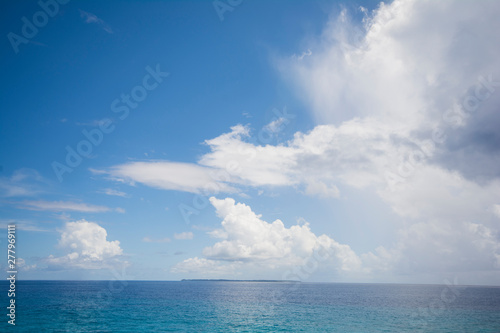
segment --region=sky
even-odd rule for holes
[[[186,278],[281,279],[316,282],[500,284],[500,40],[499,1],[329,1],[323,0],[109,1],[46,0],[2,2],[0,26],[4,36],[0,45],[1,62],[0,163],[0,246],[7,252],[7,225],[16,224],[16,254],[19,279],[71,279],[178,280]],[[2,272],[8,270],[5,258],[0,264]]]

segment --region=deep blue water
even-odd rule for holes
[[[0,284],[0,290],[3,313],[0,331],[37,332],[416,332],[500,332],[500,288],[490,287],[452,287],[433,285],[291,283],[191,281],[181,282],[105,281],[17,281],[16,292],[16,327],[7,324],[7,280]]]

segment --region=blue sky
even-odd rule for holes
[[[382,5],[375,1],[106,1],[45,1],[2,4],[2,88],[0,181],[1,243],[6,245],[6,225],[17,224],[20,279],[100,279],[121,278],[147,280],[176,280],[184,278],[297,279],[309,281],[442,283],[446,278],[472,284],[499,284],[500,254],[500,159],[498,129],[498,51],[496,14],[500,8],[494,1],[480,3],[399,1]]]

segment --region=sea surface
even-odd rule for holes
[[[128,281],[16,281],[16,327],[7,324],[8,288],[7,281],[3,281],[0,285],[3,314],[0,331],[35,332],[493,332],[500,333],[500,287],[475,287],[434,285],[304,283],[189,281],[176,282]]]

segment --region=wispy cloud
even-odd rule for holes
[[[37,264],[29,265],[27,265],[25,260],[24,259],[19,257],[16,261],[16,265],[19,269],[23,271],[27,271],[37,269]]]
[[[83,126],[88,127],[86,126],[93,127],[97,127],[101,125],[102,123],[102,119],[98,119],[94,120],[86,122],[75,122],[75,125],[79,126]]]
[[[192,232],[183,232],[181,233],[176,233],[174,234],[174,238],[178,240],[189,240],[193,239],[194,236]]]
[[[60,212],[67,211],[74,211],[79,212],[96,213],[107,212],[111,210],[109,207],[104,206],[92,205],[84,203],[79,202],[65,201],[46,201],[41,200],[37,201],[25,201],[19,204],[24,208],[29,210],[50,211]]]
[[[92,24],[96,24],[100,26],[103,30],[110,34],[114,33],[110,26],[101,19],[96,16],[95,14],[84,11],[80,9],[79,8],[81,18],[85,19],[85,23]]]
[[[19,197],[34,196],[42,192],[42,187],[48,183],[36,170],[30,169],[25,168],[14,171],[11,177],[0,177],[0,197]]]
[[[15,225],[17,230],[31,231],[36,232],[48,232],[49,230],[40,227],[35,224],[34,222],[25,220],[11,219],[0,219],[0,228],[4,228],[6,229],[8,225]]]
[[[311,50],[309,48],[307,51],[303,52],[300,56],[294,55],[293,57],[299,60],[301,60],[305,57],[307,56],[311,56],[312,54]]]
[[[126,197],[128,196],[127,193],[120,191],[108,188],[105,188],[97,192],[100,193],[112,196]]]

